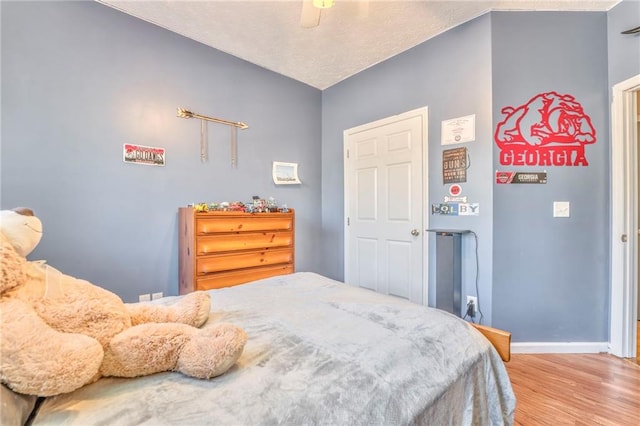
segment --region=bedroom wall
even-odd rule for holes
[[[640,34],[629,35],[621,34],[621,32],[637,27],[640,23],[640,1],[634,0],[624,0],[607,12],[608,46],[609,84],[610,88],[619,83],[640,74]],[[640,320],[640,281],[638,284],[637,314]],[[640,92],[637,92],[639,118],[640,116]],[[638,135],[640,135],[640,119],[638,125]],[[638,150],[639,155],[637,164],[640,164],[640,150]],[[612,89],[609,93],[611,102]],[[618,238],[612,234],[611,238]],[[640,188],[640,179],[637,184]],[[640,250],[638,256],[640,262]]]
[[[464,190],[471,200],[481,203],[481,216],[471,218],[430,216],[430,227],[471,228],[480,235],[480,293],[485,322],[512,331],[514,342],[604,342],[608,340],[608,138],[601,136],[608,134],[606,13],[503,13],[484,15],[356,75],[323,92],[323,193],[324,273],[339,279],[343,279],[343,228],[342,131],[346,129],[422,106],[429,106],[429,204],[442,201],[447,189],[441,182],[440,122],[444,119],[475,113],[477,121],[476,142],[468,144],[472,167]],[[494,170],[501,169],[492,131],[502,117],[500,110],[503,106],[524,103],[538,93],[551,90],[575,95],[590,116],[599,136],[598,142],[587,148],[588,168],[549,168],[549,183],[545,185],[495,185]],[[551,216],[553,200],[571,202],[572,216],[563,222]],[[463,279],[467,289],[473,285],[473,244],[464,247],[466,268]],[[430,303],[435,285],[434,244],[430,242]]]
[[[300,271],[318,271],[315,247],[320,238],[320,136],[321,92],[315,89],[91,1],[87,2],[24,2],[2,1],[2,102],[1,209],[25,206],[33,208],[44,223],[44,237],[30,259],[47,259],[50,264],[71,275],[85,278],[119,294],[127,301],[137,301],[138,294],[162,291],[166,295],[177,294],[177,208],[196,201],[249,201],[253,195],[271,197],[296,209],[296,268]],[[200,121],[175,118],[179,105],[199,113],[247,123],[250,129],[238,131],[238,169],[230,168],[229,127],[209,123],[209,160],[200,162]],[[166,148],[166,167],[123,164],[122,149],[124,142]],[[272,160],[300,163],[301,186],[274,186],[271,176]]]
[[[490,64],[491,52],[490,15],[486,15],[455,28],[323,91],[322,122],[322,166],[323,258],[322,271],[333,278],[344,279],[343,130],[417,108],[428,106],[429,203],[443,202],[444,196],[448,194],[448,186],[442,183],[442,148],[440,141],[442,120],[476,114],[476,142],[466,143],[471,160],[467,183],[462,184],[464,195],[468,195],[470,202],[480,202],[480,216],[461,217],[431,215],[428,219],[432,228],[472,229],[478,234],[480,263],[479,276],[480,304],[486,323],[491,321],[492,243],[492,183],[491,80]],[[463,294],[475,294],[475,244],[472,237],[465,237],[463,244]],[[435,237],[429,234],[431,255],[429,257],[430,301],[434,302],[435,280]]]
[[[561,167],[555,166],[502,166],[498,160],[499,148],[495,146],[494,165],[497,170],[524,171],[548,171],[548,183],[537,185],[494,185],[494,218],[493,325],[511,331],[515,342],[608,342],[609,288],[608,278],[609,238],[608,216],[609,206],[609,112],[607,78],[607,13],[493,13],[492,39],[493,103],[494,126],[503,119],[502,107],[522,105],[539,93],[553,91],[574,96],[589,117],[596,131],[597,141],[584,149],[589,166]],[[553,218],[553,201],[570,201],[570,218]]]
[[[624,35],[620,32],[634,28],[640,25],[640,1],[636,0],[624,0],[607,12],[608,50],[608,59],[609,87],[640,74],[640,35]]]

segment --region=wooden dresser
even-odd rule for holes
[[[224,211],[197,212],[191,207],[179,208],[179,293],[185,294],[193,291],[227,287],[277,275],[294,273],[295,212],[291,209],[286,213],[251,213]]]

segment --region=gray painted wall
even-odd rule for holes
[[[585,167],[532,167],[502,166],[498,161],[499,149],[495,147],[494,163],[497,170],[530,171],[548,170],[547,185],[495,185],[494,190],[494,218],[493,325],[512,331],[514,342],[603,342],[608,340],[609,287],[608,280],[609,142],[607,80],[606,13],[493,13],[493,103],[494,125],[503,119],[501,109],[506,106],[520,106],[537,94],[551,91],[573,95],[590,117],[596,132],[597,142],[584,148],[589,165]],[[571,205],[571,218],[553,218],[553,201],[569,201]]]
[[[620,32],[637,27],[640,23],[640,1],[636,0],[624,0],[607,13],[608,44],[609,86],[611,87],[630,78],[640,74],[640,34],[628,35],[621,34]],[[640,288],[639,286],[637,309],[639,319],[640,317]],[[640,94],[637,95],[638,105],[638,110],[640,113]],[[638,164],[640,164],[640,150],[638,150]],[[640,135],[640,120],[638,126],[638,135]],[[640,261],[640,250],[637,257]],[[611,100],[612,93],[610,90],[609,95]],[[639,178],[638,187],[640,187],[640,176]],[[611,238],[618,238],[612,235]]]
[[[322,271],[335,278],[343,279],[344,234],[343,229],[344,208],[343,191],[343,130],[427,105],[429,112],[428,140],[429,163],[429,204],[443,201],[449,190],[442,182],[442,152],[444,148],[440,145],[441,121],[476,113],[476,142],[466,143],[471,161],[467,183],[462,184],[464,195],[469,196],[469,202],[480,202],[480,215],[464,217],[429,216],[430,228],[472,229],[479,235],[479,272],[480,304],[486,323],[491,320],[492,244],[492,180],[491,61],[491,47],[490,16],[486,15],[458,27],[323,91],[322,139],[322,195],[324,250]],[[475,295],[475,240],[468,235],[463,242],[463,294]],[[429,298],[432,304],[434,300],[435,266],[434,257],[432,253],[429,258],[430,285]],[[430,234],[430,252],[435,253],[435,237]]]
[[[430,216],[430,227],[471,228],[479,237],[481,307],[487,323],[510,330],[515,341],[606,341],[608,317],[608,139],[608,118],[606,53],[606,13],[494,13],[469,22],[351,78],[323,92],[323,233],[329,236],[325,241],[323,271],[340,279],[343,275],[343,225],[342,174],[334,171],[342,166],[342,130],[425,105],[429,107],[429,203],[441,202],[447,188],[441,180],[440,122],[444,119],[475,113],[477,121],[476,142],[467,144],[471,158],[468,183],[463,185],[464,194],[481,205],[479,217]],[[586,149],[590,165],[581,169],[555,168],[549,171],[549,184],[536,186],[494,186],[494,170],[500,169],[493,141],[493,130],[503,106],[524,103],[537,93],[550,90],[574,94],[591,117],[599,136],[598,143]],[[473,241],[467,241],[465,248],[464,294],[473,294]],[[572,201],[572,217],[563,223],[551,217],[553,200]],[[434,244],[430,242],[430,300],[432,304],[435,279]]]
[[[620,31],[636,25],[640,3],[626,0],[608,13],[496,13],[473,20],[321,92],[93,2],[1,2],[2,60],[1,209],[22,205],[33,207],[45,223],[45,237],[31,258],[43,258],[67,273],[89,279],[131,300],[148,291],[176,292],[177,269],[176,209],[193,201],[247,200],[253,195],[270,196],[297,209],[297,270],[312,270],[343,279],[343,223],[342,136],[345,129],[423,106],[429,106],[429,203],[440,202],[448,190],[441,180],[440,120],[476,113],[476,141],[467,145],[472,160],[464,195],[481,204],[481,216],[464,218],[430,216],[431,227],[465,227],[478,232],[480,244],[480,293],[485,322],[511,330],[515,341],[606,341],[608,313],[608,188],[609,164],[607,82],[613,84],[638,73],[640,37],[619,36]],[[598,142],[586,149],[590,166],[580,169],[552,168],[547,185],[528,188],[493,186],[497,155],[492,136],[502,106],[521,102],[546,89],[574,94],[589,113],[599,134]],[[251,129],[239,132],[239,169],[229,167],[228,128],[209,124],[209,162],[199,160],[199,122],[174,118],[178,105],[203,113],[247,122]],[[122,164],[121,153],[124,142],[167,148],[167,167],[159,168]],[[270,178],[271,160],[300,162],[302,187],[275,187]],[[475,270],[473,241],[465,242],[465,292],[472,292]],[[562,223],[551,217],[551,202],[558,199],[572,201],[572,218]],[[434,256],[430,256],[430,283],[435,283]]]
[[[634,28],[640,25],[640,0],[624,0],[609,11],[607,15],[608,45],[608,59],[609,85],[612,86],[622,81],[640,74],[640,34],[624,35],[620,32]]]
[[[94,2],[2,2],[2,108],[1,207],[30,206],[44,223],[44,237],[30,259],[44,259],[66,273],[89,280],[119,294],[127,301],[137,301],[137,294],[161,291],[167,294],[177,294],[177,208],[192,202],[211,201],[249,201],[253,195],[271,197],[296,209],[296,270],[318,270],[314,243],[320,239],[320,137],[321,91],[269,71]],[[209,123],[209,158],[205,164],[200,161],[200,121],[176,118],[176,107],[187,107],[199,113],[247,123],[251,128],[238,132],[239,158],[237,170],[230,166],[229,127]],[[166,148],[166,167],[123,164],[122,147],[125,142]],[[273,161],[299,162],[302,186],[275,186],[270,175]]]

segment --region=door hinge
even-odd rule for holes
[[[346,152],[346,158],[349,159],[349,149],[347,149]]]
[[[347,217],[347,226],[350,226],[350,219],[351,218]]]

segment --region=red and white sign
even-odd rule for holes
[[[496,127],[494,139],[500,150],[500,164],[507,166],[588,166],[584,146],[596,142],[596,132],[591,123],[590,117],[584,113],[582,106],[572,95],[549,92],[536,95],[523,105],[517,107],[507,106],[500,111],[507,116]]]
[[[153,147],[125,143],[123,146],[123,161],[127,163],[144,164],[146,165],[165,166],[165,148]]]

